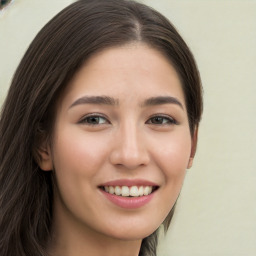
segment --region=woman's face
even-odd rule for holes
[[[187,167],[190,162],[192,143],[184,97],[179,78],[175,70],[160,52],[143,44],[131,44],[125,46],[107,49],[93,56],[86,63],[76,74],[66,89],[57,109],[56,120],[53,135],[53,144],[42,157],[41,167],[44,171],[54,169],[56,180],[56,187],[54,205],[54,219],[62,228],[66,226],[70,229],[83,228],[92,234],[99,234],[110,237],[128,240],[144,238],[158,228],[170,211],[176,200],[181,189]]]

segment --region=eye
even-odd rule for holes
[[[110,122],[104,117],[100,115],[92,114],[94,115],[89,115],[82,118],[79,122],[79,124],[94,125],[98,125],[109,124]]]
[[[146,123],[148,124],[159,125],[170,125],[177,124],[176,120],[169,116],[156,115],[158,116],[154,116],[149,119]]]

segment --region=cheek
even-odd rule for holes
[[[56,185],[56,208],[61,209],[60,211],[67,209],[74,213],[80,213],[80,217],[82,220],[82,216],[87,216],[85,212],[98,212],[94,209],[98,204],[88,204],[91,198],[95,198],[95,189],[97,186],[98,176],[100,172],[104,167],[105,160],[108,154],[106,145],[110,145],[102,138],[95,138],[96,134],[91,134],[88,136],[82,131],[69,126],[70,127],[57,131],[53,147],[53,160],[55,169]]]
[[[161,169],[168,182],[168,178],[174,179],[176,177],[183,176],[187,168],[190,156],[191,150],[191,138],[189,133],[177,133],[172,135],[167,138],[166,137],[159,141],[158,146],[155,146],[154,153],[156,161]]]
[[[95,138],[95,136],[91,135],[86,137],[85,132],[70,128],[63,129],[57,133],[59,135],[55,137],[55,142],[53,146],[53,159],[58,192],[57,196],[59,196],[67,207],[71,209],[72,212],[79,212],[79,210],[82,205],[82,212],[90,211],[93,206],[89,205],[86,202],[95,195],[91,192],[97,187],[97,178],[106,160],[105,160],[108,154],[106,145],[109,145],[104,140]]]
[[[56,139],[54,147],[54,160],[55,168],[58,172],[65,173],[72,175],[79,175],[91,177],[95,175],[97,171],[104,162],[107,156],[107,144],[105,141],[95,137],[96,136],[87,136],[81,131],[72,130],[59,132],[59,135]]]

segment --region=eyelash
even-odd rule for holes
[[[92,126],[106,124],[106,123],[109,124],[111,123],[107,120],[107,118],[99,114],[93,113],[95,114],[88,115],[82,118],[79,122],[79,124],[91,125]],[[105,119],[106,122],[102,123],[93,123],[89,122],[89,121],[90,117],[92,122],[93,118],[95,120],[99,120],[101,117],[101,119]]]
[[[173,125],[177,124],[177,121],[173,118],[167,115],[159,114],[157,115],[155,115],[149,118],[149,120],[145,123],[155,125],[161,126],[159,125]],[[154,119],[156,120],[157,118],[159,122],[159,119],[163,121],[164,120],[168,120],[163,123],[153,123],[152,120]]]
[[[102,115],[98,114],[93,114],[83,117],[79,122],[79,124],[91,125],[91,126],[107,124],[111,124],[110,123],[107,119],[107,118]],[[177,121],[173,118],[169,116],[163,115],[158,115],[160,114],[150,117],[146,122],[146,124],[157,125],[157,126],[164,125],[173,125],[177,124]],[[102,123],[99,123],[100,118],[106,120]],[[97,121],[97,123],[90,122],[89,119],[91,119],[91,121]],[[155,119],[156,123],[153,122],[151,121]],[[162,122],[159,123],[156,122],[160,122],[158,121],[162,121]],[[166,120],[165,121],[164,123],[163,121]]]

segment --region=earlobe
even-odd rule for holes
[[[198,127],[196,127],[192,138],[191,151],[190,157],[188,162],[187,169],[190,169],[192,167],[194,158],[196,152],[197,144],[198,131]]]

